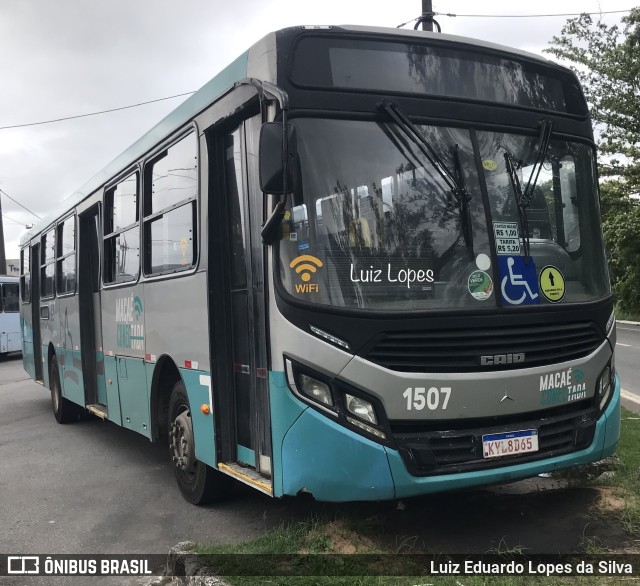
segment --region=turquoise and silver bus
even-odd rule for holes
[[[167,445],[180,491],[196,505],[222,497],[237,480],[275,497],[305,493],[326,501],[386,500],[524,478],[598,460],[614,452],[620,431],[620,383],[614,369],[615,317],[601,230],[595,146],[587,105],[575,74],[557,64],[525,52],[467,38],[426,32],[352,26],[301,26],[270,33],[244,53],[63,203],[22,239],[20,280],[25,370],[50,392],[56,421],[68,424],[85,411]]]

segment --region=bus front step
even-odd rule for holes
[[[105,405],[97,404],[93,404],[91,405],[87,405],[86,408],[89,412],[104,420],[108,417],[107,409]]]
[[[219,463],[218,468],[221,472],[225,473],[250,486],[257,489],[266,494],[273,497],[273,489],[271,481],[263,477],[253,469],[244,467],[234,463]]]

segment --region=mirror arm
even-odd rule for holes
[[[268,245],[272,243],[285,215],[286,196],[281,196],[272,213],[263,226],[261,231],[262,243]]]

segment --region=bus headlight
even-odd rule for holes
[[[349,394],[345,394],[347,410],[354,415],[365,422],[369,422],[377,426],[378,422],[374,407],[370,402],[358,397]]]
[[[599,402],[599,409],[602,410],[608,401],[613,385],[613,381],[614,373],[608,364],[603,370],[598,380],[596,389],[597,395],[597,399]]]
[[[287,381],[289,387],[293,393],[306,402],[312,404],[318,408],[334,417],[338,416],[334,401],[330,383],[320,380],[321,375],[317,378],[301,370],[298,366],[294,366],[291,360],[285,357],[285,369]]]
[[[295,396],[313,408],[333,417],[337,422],[361,434],[366,434],[387,442],[387,434],[384,430],[386,424],[385,420],[384,407],[374,398],[366,399],[361,396],[354,395],[349,392],[350,388],[348,384],[332,378],[322,373],[317,373],[311,368],[298,363],[284,355],[286,379],[289,388]]]
[[[309,398],[318,403],[324,405],[331,407],[334,405],[331,391],[328,385],[311,377],[304,374],[299,374],[300,387],[300,391]]]

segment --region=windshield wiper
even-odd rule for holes
[[[525,263],[528,263],[530,243],[529,241],[528,220],[526,210],[530,202],[525,199],[525,195],[522,189],[517,172],[517,167],[510,153],[505,150],[504,157],[507,171],[516,200],[519,229],[522,237],[524,254],[525,258]]]
[[[514,193],[516,199],[518,214],[518,221],[523,243],[523,250],[526,264],[530,257],[530,239],[528,225],[527,209],[530,205],[534,190],[550,145],[550,139],[552,132],[553,122],[546,120],[542,120],[541,125],[541,130],[538,143],[538,153],[526,186],[524,192],[517,173],[517,169],[522,165],[517,165],[509,151],[505,150],[504,156],[506,167]]]
[[[473,248],[473,233],[469,203],[471,197],[466,188],[459,153],[459,147],[456,143],[454,150],[454,161],[456,174],[452,173],[445,163],[418,128],[413,124],[398,104],[390,100],[384,100],[379,107],[387,112],[396,124],[416,146],[438,173],[456,200],[460,214],[462,232],[465,244],[469,251],[472,261],[474,257]]]
[[[465,244],[470,252],[471,261],[474,259],[473,242],[473,228],[469,202],[472,196],[467,191],[459,153],[460,149],[457,143],[454,148],[454,162],[457,174],[457,183],[459,187],[458,195],[456,195],[460,207],[461,215],[461,222]]]

